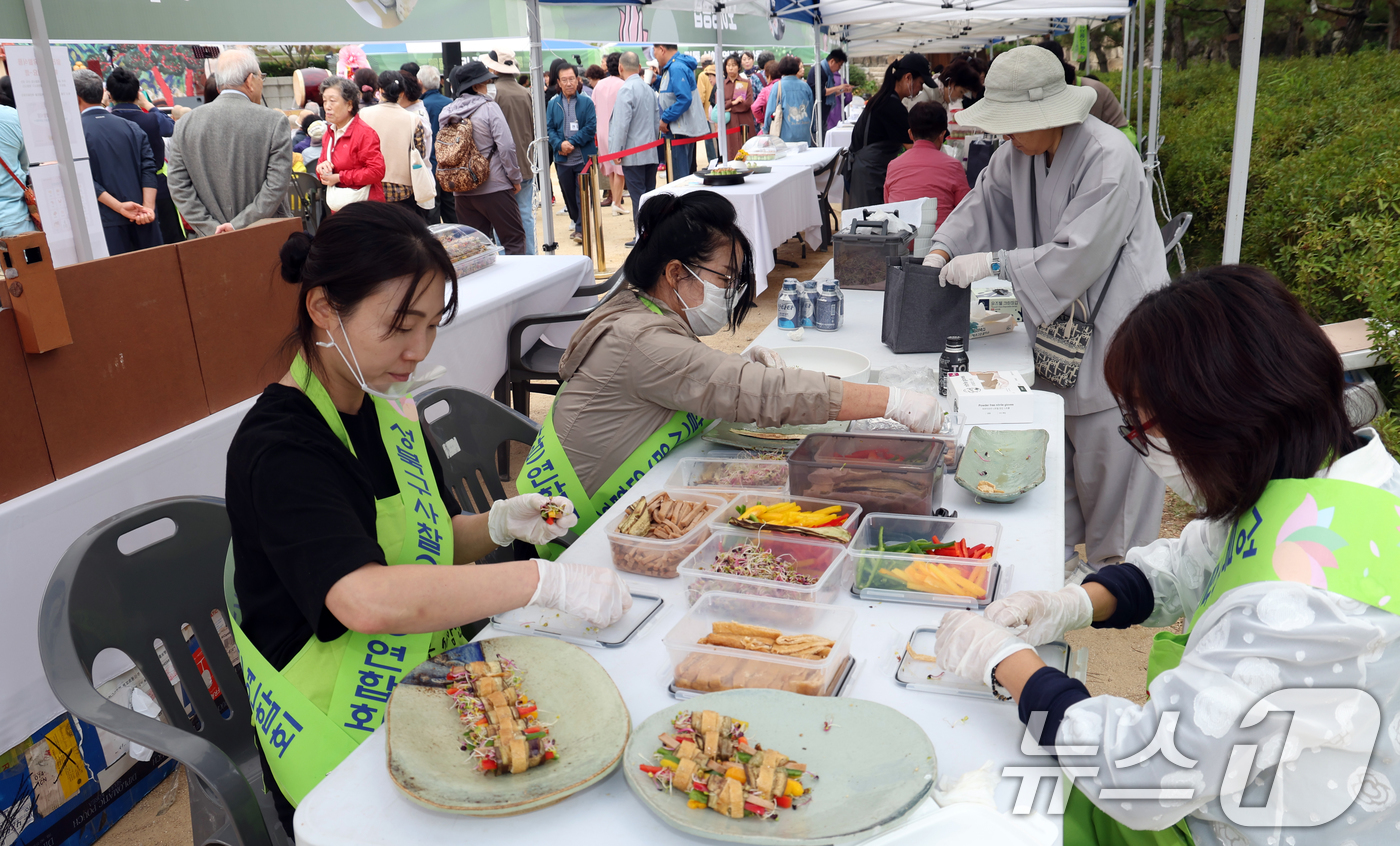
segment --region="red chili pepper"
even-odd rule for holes
[[[537,712],[537,706],[533,704],[520,707],[517,709],[519,717],[523,717]]]
[[[655,774],[661,770],[662,767],[643,764],[639,765],[639,769],[643,772],[649,775]]]
[[[838,515],[838,516],[824,523],[818,524],[817,528],[826,527],[841,527],[848,518],[848,515]]]
[[[556,756],[554,750],[549,750],[544,753],[544,760],[553,760]]]
[[[496,761],[488,759],[484,759],[481,764],[482,770],[495,770],[498,766]]]
[[[757,815],[761,815],[767,813],[768,809],[750,802],[744,802],[744,809]]]
[[[792,804],[792,797],[785,795],[783,795],[776,798],[776,802],[779,807],[784,809],[791,808]]]

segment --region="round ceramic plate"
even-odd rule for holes
[[[1014,501],[1043,482],[1046,476],[1045,461],[1049,435],[1044,429],[1018,430],[990,430],[975,426],[970,431],[955,476],[956,483],[983,501],[1006,503]],[[978,491],[977,484],[989,481],[998,492],[990,493]]]
[[[618,764],[630,734],[630,715],[613,681],[597,661],[577,646],[547,638],[507,636],[458,647],[420,665],[394,690],[385,719],[388,769],[393,782],[411,798],[433,809],[478,816],[500,816],[521,813],[550,805],[602,779]],[[479,645],[486,660],[495,660],[498,655],[515,661],[525,673],[524,692],[538,703],[542,721],[551,723],[551,735],[556,741],[560,757],[520,774],[490,776],[477,772],[468,754],[460,749],[462,729],[455,707],[445,691],[447,665],[470,662],[467,651]]]
[[[648,807],[670,825],[686,833],[715,840],[781,846],[810,846],[848,843],[873,837],[884,827],[900,819],[928,794],[937,776],[937,762],[931,741],[917,724],[891,707],[864,700],[806,696],[777,690],[734,690],[699,696],[656,713],[640,724],[628,746],[624,769],[629,786]],[[732,819],[706,809],[688,809],[685,794],[661,792],[637,765],[651,761],[661,733],[668,731],[679,710],[711,710],[749,723],[746,735],[751,743],[774,749],[807,766],[818,778],[804,780],[813,790],[811,802],[801,808],[781,812],[776,822],[754,818]]]

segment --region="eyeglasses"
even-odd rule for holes
[[[694,269],[702,270],[713,274],[724,281],[724,287],[728,288],[739,278],[738,274],[726,274],[708,267],[701,265],[694,265]]]
[[[1149,456],[1149,446],[1146,431],[1155,426],[1155,419],[1150,419],[1144,423],[1139,423],[1134,413],[1127,411],[1122,411],[1122,418],[1125,424],[1118,426],[1118,433],[1134,450],[1144,457]]]

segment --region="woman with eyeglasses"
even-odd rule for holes
[[[1124,563],[1104,567],[1078,586],[1013,594],[988,606],[984,616],[956,610],[941,618],[937,657],[941,667],[1009,692],[1042,747],[1058,746],[1061,765],[1098,769],[1071,794],[1064,818],[1064,842],[1085,843],[1391,843],[1400,824],[1400,647],[1400,467],[1371,427],[1352,431],[1344,401],[1345,378],[1337,351],[1291,293],[1264,269],[1234,264],[1192,273],[1145,297],[1126,318],[1107,349],[1104,373],[1124,418],[1120,433],[1150,468],[1199,513],[1179,536],[1129,550]],[[1064,639],[1065,632],[1086,627],[1169,626],[1184,616],[1184,633],[1159,632],[1149,655],[1146,705],[1113,696],[1091,697],[1083,684],[1044,664],[1031,647]],[[1113,795],[1107,791],[1167,788],[1176,795]],[[1261,721],[1268,709],[1294,711],[1292,719]]]
[[[717,193],[705,191],[683,195],[657,194],[637,211],[638,239],[623,267],[627,286],[595,310],[574,334],[558,368],[564,382],[516,483],[520,491],[568,497],[577,508],[580,533],[599,518],[652,464],[716,419],[766,427],[879,417],[890,417],[920,433],[937,432],[944,418],[936,397],[912,391],[840,380],[811,370],[766,365],[780,363],[771,351],[754,349],[751,358],[709,347],[700,340],[727,327],[735,331],[755,304],[752,247],[737,223],[734,206]],[[561,550],[541,546],[541,555]]]

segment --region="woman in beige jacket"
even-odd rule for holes
[[[401,204],[427,221],[429,210],[416,205],[412,183],[412,151],[416,149],[425,162],[429,156],[425,132],[416,115],[403,108],[398,102],[405,86],[404,76],[399,70],[382,72],[378,79],[379,104],[360,109],[359,117],[378,133],[386,172],[382,184],[386,202]]]
[[[698,337],[737,327],[754,305],[754,273],[750,243],[737,225],[733,205],[714,191],[682,195],[658,194],[638,211],[639,237],[623,268],[630,285],[594,312],[575,333],[559,367],[564,383],[518,479],[519,490],[566,496],[575,504],[582,532],[624,494],[633,481],[676,446],[698,434],[706,420],[714,418],[766,427],[890,416],[918,432],[938,432],[943,416],[936,397],[896,388],[844,381],[810,370],[769,366],[704,345]]]

